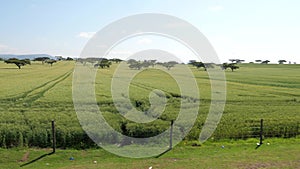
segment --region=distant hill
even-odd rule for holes
[[[24,59],[28,59],[33,60],[34,58],[41,57],[49,57],[51,59],[55,59],[55,57],[47,54],[29,54],[23,55],[7,54],[0,54],[0,58],[5,59],[13,58]]]

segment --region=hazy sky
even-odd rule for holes
[[[230,58],[235,58],[244,59],[249,62],[258,59],[268,59],[275,63],[280,59],[300,63],[300,0],[254,0],[250,1],[234,0],[185,0],[105,0],[107,1],[99,0],[88,1],[78,0],[7,0],[1,1],[0,20],[0,54],[14,54],[45,53],[53,55],[74,56],[79,56],[82,49],[90,37],[106,25],[116,20],[126,16],[142,13],[160,13],[172,15],[185,20],[196,26],[208,39],[214,47],[219,56],[222,61],[226,61]],[[151,37],[145,37],[137,40],[140,44],[147,45],[152,43]]]

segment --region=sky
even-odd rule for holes
[[[226,62],[230,59],[243,59],[247,62],[251,62],[258,59],[263,60],[267,59],[274,63],[283,58],[288,61],[300,63],[300,24],[299,20],[300,16],[300,1],[296,0],[255,0],[249,1],[227,0],[144,0],[87,0],[85,1],[79,0],[1,0],[0,21],[0,54],[49,54],[54,56],[58,55],[74,57],[78,57],[89,39],[98,31],[107,25],[117,20],[127,16],[143,13],[159,13],[171,15],[187,21],[198,28],[210,42],[214,48],[222,62]],[[150,47],[157,41],[169,41],[160,40],[155,37],[146,36],[130,40],[134,43]],[[185,51],[184,47],[174,47],[178,50],[173,53],[180,57],[184,57]],[[114,54],[120,54],[129,53],[130,49],[120,46],[118,50]]]

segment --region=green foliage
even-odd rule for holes
[[[30,60],[28,59],[24,59],[20,60],[16,58],[11,58],[9,59],[4,61],[5,63],[10,64],[15,64],[20,70],[21,68],[21,67],[26,65],[27,64],[31,64]]]
[[[177,64],[179,63],[175,61],[171,61],[162,63],[159,64],[165,67],[169,70]]]
[[[278,63],[281,64],[285,63],[287,61],[285,60],[279,60]]]
[[[47,60],[51,60],[50,59],[49,57],[36,57],[38,58],[34,58],[33,61],[42,61],[43,62]]]
[[[214,68],[214,64],[212,63],[206,63],[198,62],[194,60],[192,60],[188,63],[191,65],[196,67],[197,69],[204,68],[205,71],[207,71],[207,68]]]
[[[229,63],[223,63],[222,68],[225,70],[228,68],[232,70],[232,73],[235,69],[239,69],[239,66],[236,66],[236,63],[232,63],[228,64]]]
[[[68,57],[67,56],[66,61],[73,61],[74,59],[70,57]]]
[[[53,59],[46,59],[48,60],[44,60],[44,63],[50,64],[52,67],[53,63],[56,63],[57,61]]]
[[[144,67],[149,67],[149,63],[148,65],[147,61],[141,62],[142,61],[137,61],[133,59],[131,59],[126,62],[129,64],[129,68],[131,69],[135,69],[139,70]]]
[[[103,68],[107,67],[108,69],[110,67],[112,63],[107,59],[104,58],[99,61],[98,62],[98,63],[94,65],[95,68],[99,67],[103,69]]]
[[[119,63],[123,61],[124,60],[117,58],[112,58],[114,59],[110,59],[108,60],[112,62]]]
[[[262,61],[261,64],[267,64],[271,61],[268,60],[264,60],[266,61]]]
[[[154,67],[155,64],[160,65],[167,68],[169,70],[177,64],[179,64],[175,61],[171,61],[162,63],[161,62],[157,62],[156,64],[156,60],[151,60],[137,61],[133,59],[131,59],[127,61],[127,64],[129,64],[129,68],[131,69],[135,69],[139,70],[143,68]]]

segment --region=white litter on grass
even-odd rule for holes
[[[149,169],[152,169],[152,166],[150,166]]]
[[[270,143],[267,143],[267,145],[270,145]]]
[[[97,164],[97,161],[93,161],[94,164]]]
[[[260,143],[256,143],[258,147],[260,144]]]

